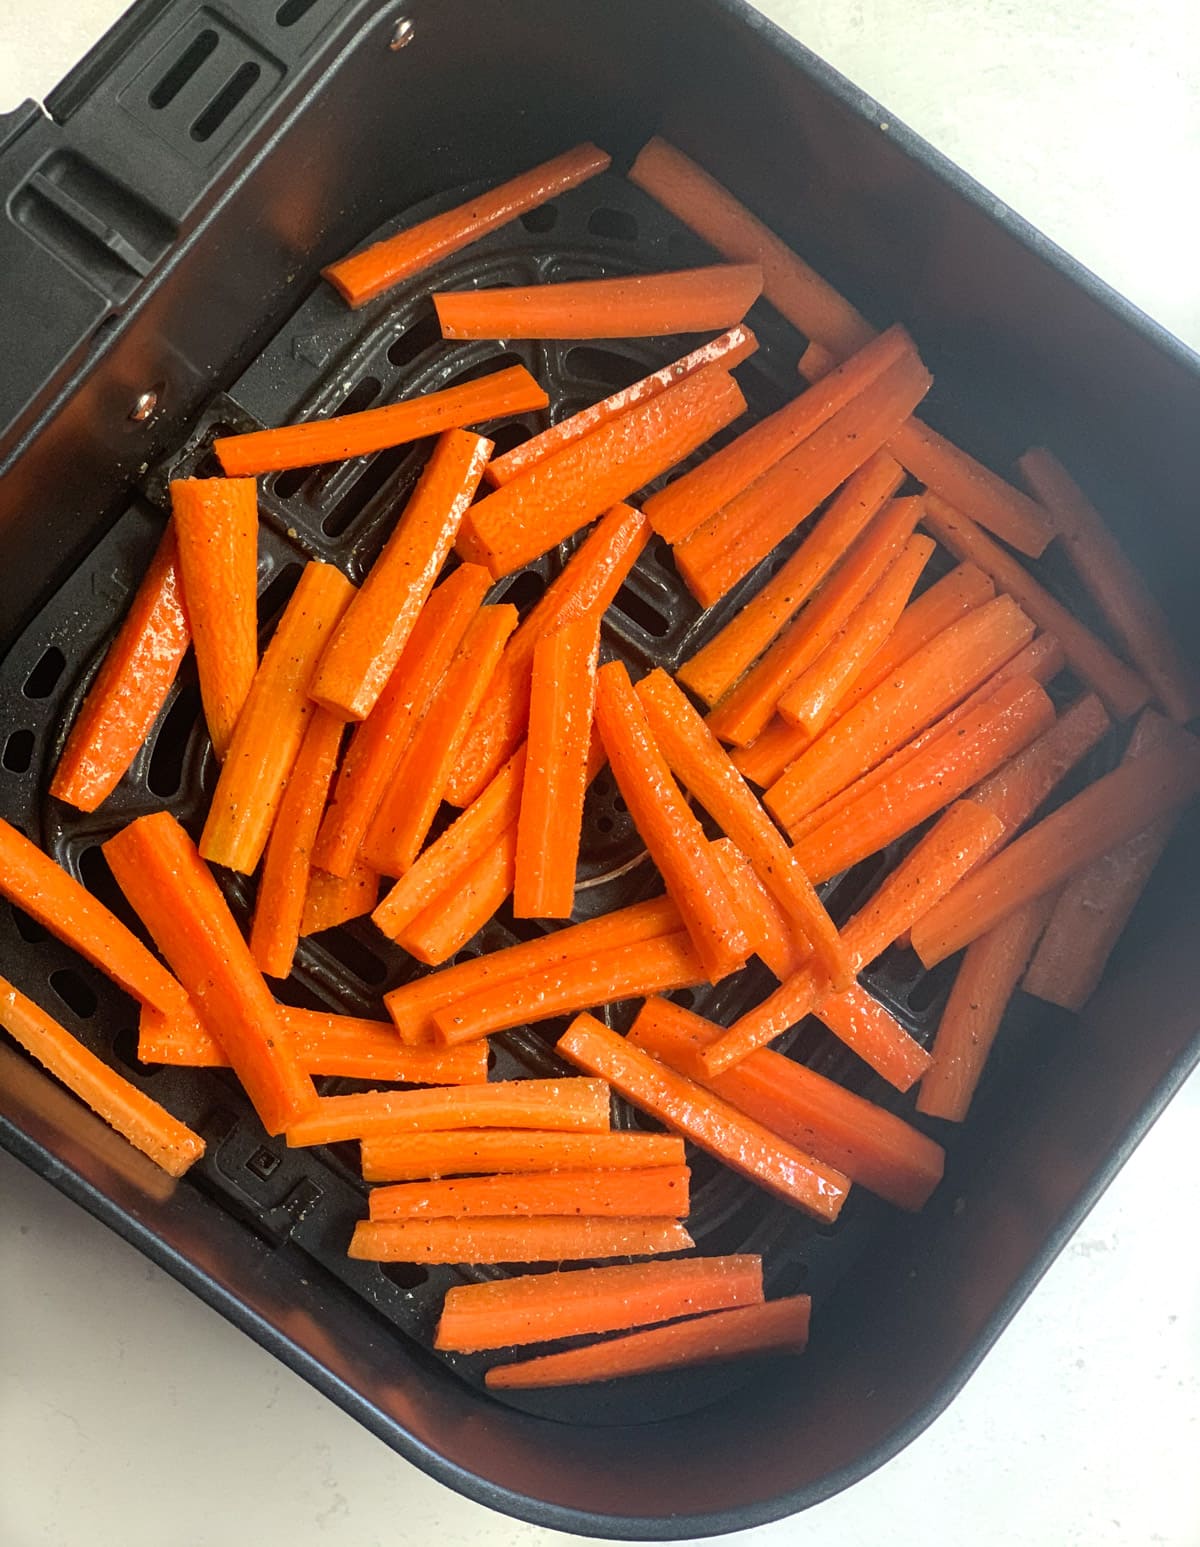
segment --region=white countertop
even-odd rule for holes
[[[0,1547],[311,1547],[382,1547],[400,1542],[541,1547],[574,1539],[491,1514],[423,1476],[47,1184],[0,1155]],[[1195,1227],[1200,1078],[1191,1079],[948,1412],[881,1472],[807,1514],[735,1538],[755,1547],[930,1547],[969,1541],[973,1547],[1198,1547],[1200,1500],[1195,1461],[1200,1434],[1200,1254]],[[1200,347],[1200,91],[1200,5],[1191,0],[760,0],[765,10],[1182,338]],[[46,91],[123,8],[116,0],[0,0],[0,111]]]

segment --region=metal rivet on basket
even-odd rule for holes
[[[414,32],[414,24],[410,18],[401,18],[394,25],[389,41],[389,49],[397,51],[405,47],[413,40]]]
[[[127,418],[134,422],[141,423],[149,419],[154,412],[158,404],[158,391],[153,389],[148,389],[140,394],[135,400]]]

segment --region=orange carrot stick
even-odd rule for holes
[[[877,583],[907,543],[924,511],[919,498],[894,500],[859,537],[820,590],[759,661],[709,715],[709,725],[721,738],[743,746],[762,733],[782,695],[837,637],[839,630]]]
[[[345,878],[314,867],[310,869],[300,929],[301,938],[320,932],[371,912],[378,898],[379,886],[378,874],[362,863],[356,861]]]
[[[614,776],[636,826],[675,901],[707,973],[714,982],[738,968],[749,953],[749,944],[741,930],[719,870],[711,857],[699,821],[684,800],[648,722],[646,713],[621,662],[611,662],[597,673],[596,720]]]
[[[243,940],[222,893],[189,837],[171,814],[163,810],[136,820],[104,844],[104,853],[115,878],[189,996],[203,1027],[221,1044],[267,1132],[276,1135],[312,1107],[317,1095],[303,1070],[268,989]]]
[[[798,373],[808,382],[815,383],[828,374],[838,363],[838,357],[826,347],[815,342],[810,342],[803,352],[797,364]]]
[[[477,1086],[403,1091],[378,1091],[320,1098],[311,1113],[288,1128],[288,1146],[299,1147],[404,1134],[430,1130],[497,1127],[606,1132],[610,1126],[609,1089],[602,1079],[569,1078],[502,1081]]]
[[[1060,641],[1070,667],[1104,699],[1109,708],[1120,718],[1128,718],[1145,705],[1151,693],[1146,683],[1053,597],[1023,567],[969,519],[936,497],[928,498],[924,524],[958,559],[975,563],[992,577],[999,589],[1010,594],[1033,619]]]
[[[566,446],[475,504],[461,530],[458,545],[463,558],[486,564],[496,579],[524,566],[681,461],[745,411],[745,399],[733,378],[719,365],[709,365]]]
[[[705,366],[718,363],[726,370],[731,370],[757,350],[758,342],[751,329],[742,322],[706,344],[598,402],[564,419],[488,463],[483,477],[492,487],[507,483],[557,451]]]
[[[794,554],[718,634],[682,665],[677,675],[679,681],[711,706],[717,703],[766,649],[895,492],[903,477],[903,469],[882,451],[869,458],[845,484]]]
[[[1031,558],[1040,556],[1055,533],[1044,508],[918,420],[912,419],[902,426],[887,444],[892,455],[931,491],[958,509],[969,511],[976,522]]]
[[[654,1166],[684,1166],[686,1148],[678,1136],[627,1131],[598,1134],[520,1130],[463,1130],[406,1135],[395,1139],[367,1139],[362,1143],[362,1173],[367,1182],[392,1182],[468,1174],[532,1173],[569,1170],[608,1170]],[[414,1049],[430,1057],[457,1058],[469,1053],[481,1055],[486,1066],[486,1044],[477,1043],[468,1047],[450,1050]]]
[[[744,932],[754,952],[780,982],[790,976],[809,958],[810,952],[806,939],[797,933],[783,909],[759,877],[748,859],[730,839],[724,838],[711,844],[711,851],[723,874]]]
[[[766,1303],[718,1311],[610,1339],[489,1369],[484,1376],[488,1389],[528,1389],[592,1383],[752,1355],[802,1353],[807,1343],[811,1304],[809,1295],[798,1295]]]
[[[675,563],[693,595],[705,606],[711,606],[744,577],[871,456],[928,390],[932,379],[914,352],[905,355],[765,474],[706,521],[674,549]]]
[[[587,772],[588,748],[592,731],[599,638],[597,621],[589,615],[568,623],[536,644],[533,662],[526,766],[518,828],[513,912],[517,918],[568,918],[573,906]]]
[[[472,866],[462,873],[448,893],[433,902],[399,933],[397,941],[408,953],[427,965],[439,965],[455,954],[479,932],[513,890],[517,869],[517,829],[511,826]]]
[[[0,1024],[24,1049],[116,1131],[173,1177],[180,1177],[205,1151],[204,1140],[143,1092],[125,1080],[7,980],[0,977]]]
[[[215,439],[214,450],[226,475],[247,476],[363,456],[449,430],[546,407],[549,398],[523,365],[515,365],[462,384],[381,407],[275,428]]]
[[[527,722],[533,653],[538,640],[572,619],[587,613],[599,619],[609,607],[650,537],[650,526],[641,513],[619,503],[600,520],[510,639],[489,691],[486,713],[477,715],[446,793],[451,804],[467,806],[479,796],[521,742]]]
[[[656,533],[676,545],[745,490],[901,358],[915,353],[910,337],[897,326],[873,341],[818,386],[804,393],[739,436],[736,440],[647,500],[643,508]]]
[[[810,735],[817,735],[833,717],[840,702],[892,632],[935,546],[933,540],[914,534],[867,595],[848,616],[834,638],[780,698],[777,709],[784,719],[803,727]]]
[[[656,137],[643,147],[629,173],[629,179],[710,243],[720,254],[734,261],[752,261],[762,265],[765,297],[806,336],[830,349],[840,359],[870,341],[874,330],[836,290],[802,261],[771,229],[746,209],[732,194],[693,161],[666,141]]]
[[[769,1049],[760,1049],[723,1074],[708,1077],[698,1055],[720,1035],[722,1028],[662,998],[647,1001],[629,1034],[630,1042],[699,1083],[791,1143],[844,1171],[853,1181],[902,1208],[916,1210],[922,1208],[942,1178],[944,1162],[943,1148],[896,1116],[791,1059]]]
[[[300,932],[311,871],[311,852],[337,761],[344,726],[341,720],[319,706],[309,719],[268,840],[262,876],[259,883],[250,936],[250,952],[263,974],[284,979],[290,974]]]
[[[834,1168],[822,1165],[684,1076],[668,1068],[590,1016],[578,1015],[556,1046],[560,1055],[584,1070],[602,1077],[630,1102],[718,1158],[723,1163],[788,1202],[823,1220],[832,1221],[839,1213],[849,1188],[848,1178]]]
[[[425,714],[415,730],[406,753],[380,803],[363,845],[362,854],[367,863],[384,875],[402,875],[415,861],[443,797],[446,783],[474,715],[485,696],[507,640],[518,623],[517,609],[509,604],[483,606],[467,628],[457,652]]]
[[[514,1176],[502,1174],[441,1181],[414,1181],[372,1189],[369,1198],[369,1217],[373,1220],[422,1218],[533,1215],[545,1217],[568,1215],[683,1218],[688,1213],[689,1169],[684,1165],[608,1171],[582,1170]]]
[[[375,705],[402,654],[480,482],[493,443],[483,437],[453,429],[441,435],[395,528],[331,637],[317,665],[310,688],[310,697],[342,719],[363,720]]]
[[[265,652],[253,682],[220,775],[200,841],[202,857],[248,875],[257,867],[308,721],[315,707],[306,693],[314,663],[353,595],[353,585],[336,567],[313,560],[307,566]]]
[[[1001,850],[958,885],[912,929],[912,944],[925,965],[931,966],[991,929],[1023,904],[1050,891],[1104,853],[1170,813],[1183,809],[1200,791],[1200,749],[1190,736],[1186,745],[1161,747],[1123,764],[1088,787]]]
[[[998,816],[1004,824],[1006,841],[1030,819],[1068,772],[1104,739],[1112,724],[1098,696],[1088,693],[1077,700],[1033,742],[992,773],[971,792],[971,798]]]
[[[819,1020],[865,1062],[898,1090],[907,1091],[922,1077],[929,1067],[930,1055],[907,1031],[883,1004],[857,983],[843,995],[830,994],[821,999],[814,1012]]]
[[[658,669],[641,682],[637,689],[652,735],[668,765],[710,815],[741,848],[794,927],[810,943],[821,965],[839,990],[848,986],[852,976],[849,960],[835,927],[804,871],[697,711],[666,673]]]
[[[1194,717],[1200,707],[1200,689],[1195,674],[1177,650],[1168,622],[1148,586],[1100,515],[1068,473],[1049,451],[1038,449],[1029,451],[1017,463],[1026,481],[1045,508],[1075,570],[1130,657],[1170,716],[1182,725]]]
[[[454,1285],[446,1293],[434,1343],[436,1348],[462,1352],[474,1352],[584,1334],[619,1330],[763,1301],[761,1257],[746,1254],[711,1258],[688,1258],[528,1275],[482,1283]]]
[[[366,1260],[416,1262],[429,1264],[458,1263],[555,1262],[649,1255],[691,1249],[695,1244],[685,1228],[677,1222],[659,1219],[578,1217],[570,1219],[551,1216],[518,1219],[422,1220],[395,1220],[357,1223],[348,1255]]]
[[[178,546],[180,572],[194,644],[205,718],[217,757],[223,760],[258,665],[256,608],[258,527],[256,483],[252,478],[173,479],[170,484],[172,519]]]
[[[415,621],[405,648],[367,719],[355,728],[338,774],[330,807],[324,818],[314,850],[314,863],[337,876],[349,874],[383,795],[434,692],[490,586],[490,575],[480,566],[462,564],[432,592]]]
[[[1029,641],[1035,625],[1009,597],[1001,595],[958,622],[921,649],[867,697],[834,722],[767,791],[764,801],[773,815],[789,831],[798,820],[837,794],[948,711]]]
[[[490,232],[583,183],[610,165],[610,155],[586,142],[469,200],[329,265],[322,274],[352,307],[358,308],[388,288],[416,274],[469,245]]]
[[[168,524],[126,615],[79,710],[50,784],[50,795],[88,813],[95,810],[115,788],[146,739],[168,695],[191,638],[183,597],[174,527]]]
[[[97,967],[134,998],[170,1015],[186,1005],[185,994],[173,977],[121,921],[79,883],[10,824],[0,819],[0,894]]]

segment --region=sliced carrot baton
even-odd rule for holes
[[[1024,477],[1045,508],[1075,570],[1134,663],[1170,716],[1182,725],[1194,717],[1200,707],[1200,688],[1195,673],[1180,656],[1164,613],[1102,517],[1058,460],[1044,448],[1028,451],[1017,463]]]
[[[222,768],[199,845],[203,858],[248,875],[255,869],[264,849],[308,720],[316,707],[306,694],[314,664],[354,593],[353,585],[335,566],[314,561],[307,565],[263,656]]]
[[[289,977],[301,929],[312,867],[311,853],[340,751],[344,722],[319,706],[309,718],[296,760],[290,773],[267,844],[263,869],[258,888],[249,940],[252,957],[263,973],[276,979]]]
[[[1108,715],[1096,694],[1085,694],[1075,701],[1039,737],[980,782],[969,797],[997,815],[1005,825],[1004,842],[1025,825],[1067,773],[1104,739],[1112,725]]]
[[[702,168],[668,142],[656,136],[643,147],[630,170],[629,179],[729,259],[761,264],[766,298],[805,335],[830,349],[840,359],[870,341],[875,330],[830,284],[802,261],[782,240]]]
[[[454,429],[441,435],[396,526],[324,650],[310,684],[310,697],[343,719],[363,720],[376,704],[400,658],[458,532],[461,520],[479,485],[493,442],[474,434]]]
[[[206,722],[218,760],[224,758],[258,665],[256,611],[258,540],[257,488],[250,478],[172,479],[170,486],[172,516]]]
[[[395,284],[418,273],[531,210],[559,196],[608,168],[611,156],[589,143],[583,143],[449,210],[399,232],[328,266],[322,274],[355,309]]]
[[[811,954],[806,938],[797,933],[784,910],[762,881],[745,855],[730,839],[725,838],[712,843],[711,850],[721,869],[744,931],[755,953],[780,982],[791,976]]]
[[[344,878],[311,866],[300,927],[301,937],[306,937],[370,913],[378,901],[379,875],[363,863],[356,861]]]
[[[548,396],[523,365],[515,365],[456,386],[373,409],[215,439],[213,448],[227,476],[248,476],[363,456],[450,430],[547,407]]]
[[[906,354],[914,353],[912,342],[902,328],[896,327],[874,340],[825,380],[757,424],[645,502],[643,508],[655,531],[670,543],[678,544],[747,488]]]
[[[476,1086],[399,1091],[377,1091],[320,1098],[308,1115],[288,1128],[288,1146],[301,1147],[435,1130],[497,1127],[606,1132],[610,1127],[609,1089],[602,1079],[569,1078],[502,1081]]]
[[[558,1262],[632,1256],[637,1257],[691,1249],[695,1243],[681,1223],[664,1219],[568,1217],[551,1217],[365,1221],[356,1225],[348,1255],[365,1260],[413,1262],[430,1264]]]
[[[859,537],[823,586],[760,660],[710,714],[709,725],[723,739],[742,746],[754,740],[764,731],[781,697],[836,639],[841,628],[878,582],[908,542],[924,510],[919,498],[894,499]]]
[[[532,673],[527,755],[517,836],[513,915],[519,918],[569,918],[573,905],[587,775],[588,749],[592,730],[599,638],[597,619],[584,615],[542,639],[535,648]]]
[[[731,1256],[679,1259],[536,1274],[472,1284],[453,1285],[446,1294],[434,1342],[436,1348],[460,1352],[474,1352],[591,1333],[615,1331],[763,1301],[762,1262],[758,1255],[740,1254]]]
[[[191,639],[184,601],[174,527],[168,524],[129,608],[74,721],[50,784],[51,795],[85,812],[94,811],[115,789],[149,734],[167,698]]]
[[[588,1015],[578,1016],[557,1044],[559,1054],[582,1069],[604,1079],[627,1100],[715,1156],[721,1162],[790,1203],[827,1222],[836,1219],[850,1187],[847,1177],[835,1168],[824,1165],[773,1134],[691,1080],[664,1065]]]
[[[613,661],[597,673],[596,720],[618,786],[638,830],[675,901],[709,978],[714,982],[738,968],[749,953],[749,944],[740,927],[720,871],[710,855],[700,823],[682,796],[647,719],[646,713],[622,663]]]
[[[672,679],[660,668],[639,683],[637,690],[653,737],[670,768],[717,823],[743,851],[792,924],[811,945],[818,960],[839,991],[848,986],[853,975],[849,959],[833,923],[803,869],[707,725]]]
[[[991,576],[999,589],[1010,594],[1041,628],[1053,634],[1060,642],[1071,669],[1092,687],[1119,718],[1128,718],[1145,705],[1151,695],[1148,685],[1031,576],[1027,570],[968,518],[934,495],[928,498],[924,526],[960,560],[972,562]]]
[[[461,1130],[405,1135],[396,1139],[364,1139],[362,1146],[362,1173],[367,1182],[396,1182],[468,1174],[505,1174],[571,1170],[609,1170],[655,1166],[683,1166],[686,1147],[679,1136],[626,1131],[598,1134],[524,1130]],[[482,1055],[486,1067],[486,1045],[478,1042],[468,1049],[442,1050],[414,1049],[431,1057],[462,1057],[467,1051]]]
[[[899,1091],[906,1092],[922,1077],[929,1067],[930,1055],[908,1032],[885,1006],[864,988],[857,984],[842,995],[827,994],[816,1006],[814,1014],[846,1046]]]
[[[436,1181],[412,1181],[372,1189],[369,1198],[369,1217],[373,1220],[452,1217],[498,1217],[528,1214],[547,1217],[567,1215],[684,1218],[688,1212],[689,1170],[685,1165],[599,1171],[590,1169],[514,1176],[505,1174]]]
[[[680,682],[711,706],[717,703],[778,635],[896,491],[905,475],[897,463],[881,451],[868,459],[847,481],[796,551],[719,633],[683,664],[676,675]]]
[[[450,890],[432,903],[398,934],[396,943],[425,965],[439,965],[455,954],[478,933],[512,892],[516,878],[517,830],[511,826],[498,839],[493,846],[461,874]]]
[[[477,714],[447,789],[447,800],[465,807],[477,798],[520,744],[527,726],[533,653],[539,639],[584,613],[602,618],[652,534],[648,523],[638,510],[619,503],[598,522],[510,639],[489,690],[486,713]]]
[[[757,350],[758,342],[751,329],[742,322],[722,334],[672,363],[653,372],[595,404],[564,419],[500,456],[492,458],[485,469],[484,480],[494,487],[507,483],[557,451],[626,411],[709,364],[718,364],[730,371]]]
[[[704,523],[673,550],[676,564],[688,587],[703,606],[712,606],[763,559],[874,453],[880,449],[889,434],[927,392],[932,380],[917,356],[910,351],[804,441]]]
[[[943,1148],[899,1118],[801,1064],[770,1049],[760,1049],[723,1074],[708,1076],[697,1054],[718,1037],[722,1028],[662,998],[646,1002],[629,1034],[630,1042],[700,1083],[793,1144],[844,1171],[852,1180],[900,1207],[914,1211],[923,1207],[943,1176]]]
[[[810,341],[797,363],[797,371],[807,382],[816,383],[838,365],[838,356],[821,344]]]
[[[188,835],[170,813],[162,811],[135,820],[102,846],[116,880],[190,998],[202,1026],[221,1044],[268,1134],[277,1134],[315,1105],[316,1094],[262,976],[244,942],[221,891]]]

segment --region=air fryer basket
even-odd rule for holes
[[[167,477],[209,466],[214,432],[356,408],[448,384],[520,357],[548,387],[556,418],[684,352],[684,340],[581,345],[440,344],[421,282],[352,313],[313,275],[326,258],[588,136],[626,160],[657,129],[709,165],[882,323],[898,316],[912,326],[937,377],[931,419],[998,464],[1043,439],[1080,469],[1171,606],[1197,565],[1189,506],[1198,453],[1181,428],[1200,405],[1195,363],[967,184],[827,71],[735,4],[442,0],[405,7],[264,1],[236,9],[138,6],[49,103],[55,122],[0,123],[0,186],[14,185],[12,228],[0,236],[43,287],[82,295],[93,311],[59,307],[61,329],[8,380],[10,468],[0,485],[0,546],[11,581],[0,604],[0,809],[128,917],[98,846],[130,818],[167,802],[188,821],[202,814],[214,773],[193,677],[185,671],[152,739],[113,799],[89,817],[49,800],[45,789],[66,729],[159,532]],[[811,1504],[880,1463],[945,1405],[1195,1058],[1194,823],[1162,866],[1098,997],[1080,1019],[1019,998],[964,1133],[950,1135],[947,1180],[920,1218],[899,1217],[857,1188],[836,1227],[819,1227],[702,1159],[695,1168],[693,1228],[702,1249],[766,1251],[770,1293],[813,1292],[815,1340],[803,1362],[626,1383],[610,1392],[485,1395],[481,1359],[427,1352],[444,1288],[500,1270],[387,1267],[346,1258],[350,1221],[364,1210],[352,1147],[297,1152],[264,1138],[230,1076],[140,1065],[131,1003],[25,917],[0,908],[0,947],[9,975],[207,1137],[210,1152],[182,1186],[167,1189],[46,1081],[0,1047],[0,1138],[414,1460],[474,1497],[546,1524],[613,1536],[676,1537],[737,1528]],[[518,283],[703,263],[709,250],[614,171],[443,264],[448,282]],[[269,627],[309,555],[363,575],[424,455],[420,446],[263,481],[260,617]],[[604,648],[635,666],[676,665],[710,629],[655,542],[620,593],[607,621]],[[364,920],[303,944],[286,998],[376,1012],[380,992],[419,970]],[[609,910],[657,887],[608,778],[589,797],[578,918]],[[739,373],[756,414],[794,394],[801,338],[763,304],[750,317],[763,347]],[[930,1036],[950,978],[895,950],[866,979],[922,1040]],[[792,1033],[790,1053],[907,1114],[905,1102],[811,1021]],[[495,1075],[554,1072],[553,1025],[493,1038]],[[691,997],[697,1009],[726,1020],[766,986],[749,975]],[[531,606],[567,548],[496,588],[495,596]],[[867,862],[827,890],[839,918],[872,886],[887,858]],[[494,949],[539,928],[503,912],[468,950]],[[532,416],[484,428],[507,446],[547,422]],[[244,882],[223,877],[236,911],[250,902]],[[127,417],[145,391],[156,395],[149,418]]]

